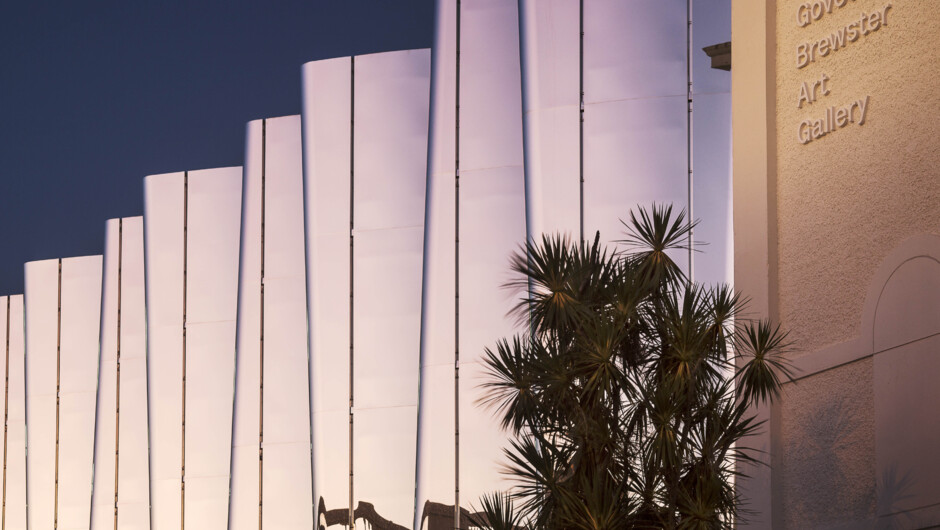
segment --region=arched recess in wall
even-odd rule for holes
[[[794,366],[800,380],[871,356],[873,360],[874,412],[875,461],[871,463],[876,495],[875,521],[855,521],[879,528],[920,528],[940,524],[940,460],[936,456],[936,447],[940,447],[940,422],[936,421],[936,403],[940,402],[940,310],[940,235],[923,234],[906,239],[886,257],[870,282],[862,312],[860,333],[856,338],[795,359]]]
[[[878,526],[919,528],[940,524],[940,462],[936,449],[940,444],[940,424],[937,420],[936,404],[940,402],[940,269],[940,237],[924,235],[907,240],[887,258],[871,286],[878,289],[878,295],[871,313],[866,312],[868,326],[874,360],[876,483]]]

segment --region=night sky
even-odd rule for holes
[[[300,67],[304,62],[333,57],[431,46],[434,0],[293,0],[245,5],[239,2],[57,2],[4,2],[0,7],[0,295],[22,293],[24,261],[102,253],[106,219],[143,214],[142,180],[145,175],[242,164],[246,121],[301,113]]]

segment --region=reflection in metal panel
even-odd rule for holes
[[[706,244],[695,247],[701,251],[694,254],[694,277],[697,282],[708,284],[719,282],[730,283],[733,279],[733,253],[731,195],[731,173],[730,72],[711,68],[711,61],[701,48],[731,40],[730,15],[730,0],[693,1],[693,37],[692,48],[694,116],[693,127],[693,196],[694,214],[700,221],[695,230],[695,240]]]
[[[311,473],[305,272],[302,163],[300,116],[291,116],[251,122],[247,126],[246,153],[243,187],[241,259],[239,294],[236,387],[232,466],[232,488],[229,528],[277,528],[311,528],[313,519]],[[269,384],[262,386],[262,374]]]
[[[589,240],[597,229],[607,243],[620,238],[624,229],[618,220],[626,218],[631,208],[658,202],[689,210],[700,221],[694,240],[706,242],[693,257],[695,279],[708,283],[730,280],[728,253],[730,246],[730,123],[728,115],[730,75],[711,69],[701,47],[730,40],[730,2],[692,2],[684,0],[622,2],[617,0],[522,0],[521,17],[529,236],[559,231],[575,235],[582,231]],[[687,36],[690,4],[697,22],[690,48]],[[698,117],[692,122],[687,101],[690,80]],[[581,105],[578,79],[583,79],[583,124],[579,124],[578,109]],[[689,261],[678,253],[675,257],[684,265]],[[579,180],[582,167],[584,180],[582,189]],[[579,36],[583,24],[583,46]]]
[[[4,358],[0,367],[5,382],[4,391],[3,493],[1,522],[4,529],[15,530],[26,530],[26,441],[25,418],[25,377],[24,308],[22,295],[0,296],[0,324],[3,336]]]
[[[171,174],[147,177],[144,181],[144,217],[145,239],[148,342],[148,382],[150,427],[151,517],[154,530],[179,529],[181,522],[182,394],[182,346],[184,190],[184,174]]]
[[[624,227],[620,220],[629,220],[629,211],[639,205],[649,206],[653,203],[670,203],[677,211],[688,208],[687,128],[686,97],[682,96],[606,102],[586,106],[584,127],[585,133],[584,158],[585,175],[584,192],[584,231],[586,239],[593,239],[595,232],[600,231],[602,241],[607,242],[623,239]],[[688,256],[680,253],[673,257],[680,264],[688,264]]]
[[[501,288],[508,278],[508,257],[525,238],[522,124],[517,3],[509,0],[463,1],[458,15],[456,1],[438,1],[433,63],[423,289],[417,503],[414,527],[454,527],[455,505],[464,511],[478,508],[481,494],[507,486],[499,472],[505,438],[490,410],[479,409],[479,362],[485,347],[515,331],[506,315],[520,295]],[[460,65],[456,64],[459,22]],[[454,109],[459,102],[459,124]],[[456,423],[459,412],[459,438]]]
[[[145,225],[150,423],[152,524],[154,528],[226,528],[227,521],[235,358],[235,331],[241,195],[241,167],[152,176],[145,179]]]
[[[32,528],[52,528],[56,512],[54,493],[56,489],[56,394],[57,384],[56,377],[58,333],[57,328],[57,316],[59,305],[59,259],[26,263],[24,270],[26,313],[26,342],[28,355],[25,362],[27,396],[26,421],[29,431],[29,449],[27,467],[28,526]]]
[[[26,263],[25,269],[26,289],[26,347],[27,427],[29,431],[29,450],[27,464],[28,525],[32,528],[86,528],[90,517],[94,440],[95,405],[99,338],[102,260],[101,255]]]
[[[146,529],[150,528],[147,393],[146,336],[144,280],[143,217],[108,220],[106,226],[101,331],[101,350],[99,363],[95,447],[95,466],[91,524],[92,529],[119,528]]]
[[[622,238],[621,220],[637,205],[668,202],[685,209],[689,204],[687,141],[687,0],[621,2],[616,0],[587,0],[572,2],[524,0],[522,15],[524,87],[529,224],[529,237],[559,230],[590,239],[598,229],[606,243]],[[574,81],[583,78],[583,96]],[[583,124],[579,124],[577,109],[583,108]],[[583,43],[579,37],[579,26],[583,28]]]
[[[307,63],[303,68],[303,116],[305,203],[310,367],[309,371],[313,461],[313,498],[318,510],[318,522],[322,525],[325,517],[320,512],[331,510],[348,510],[350,440],[348,434],[350,403],[350,274],[350,191],[351,123],[351,62],[348,57]]]
[[[581,227],[580,208],[577,203],[580,193],[580,144],[579,129],[581,97],[580,64],[580,2],[569,0],[521,0],[520,5],[521,48],[524,95],[525,162],[528,179],[527,221],[529,236],[537,238],[538,234],[562,232],[572,237],[579,237]]]
[[[377,516],[404,527],[412,516],[413,507],[420,289],[427,149],[429,54],[425,49],[314,62],[304,66],[304,130],[311,365],[311,404],[314,441],[314,498],[321,512],[321,524],[348,524],[351,516],[374,524]]]
[[[688,20],[688,0],[640,0],[627,3],[616,0],[584,0],[584,134],[583,149],[584,179],[584,235],[591,239],[597,230],[605,243],[622,239],[624,229],[620,219],[628,219],[629,211],[638,205],[649,206],[654,202],[673,204],[676,210],[689,209],[687,36]],[[679,264],[688,265],[688,253],[676,253],[674,258]]]

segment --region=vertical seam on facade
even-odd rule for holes
[[[688,98],[687,109],[687,159],[688,167],[687,190],[688,218],[689,227],[688,244],[689,282],[694,281],[694,242],[693,238],[694,222],[694,204],[693,200],[694,194],[693,153],[693,64],[692,60],[693,32],[693,0],[687,0],[687,94]]]
[[[2,490],[2,509],[0,509],[0,529],[5,530],[6,487],[7,485],[7,455],[9,396],[9,356],[10,334],[10,322],[11,296],[6,296],[6,324],[5,347],[5,377],[4,400],[4,424],[3,447],[3,467]]]
[[[354,199],[355,177],[354,165],[355,155],[355,56],[351,56],[350,65],[350,171],[349,204],[350,209],[349,222],[349,359],[349,438],[348,442],[349,460],[349,528],[353,529],[355,525],[354,496],[354,415],[353,411],[354,403],[354,225]]]
[[[186,380],[187,358],[187,304],[188,262],[188,170],[184,173],[183,206],[183,292],[182,323],[182,396],[181,419],[181,498],[181,530],[185,530],[185,478],[186,414]]]
[[[263,527],[263,433],[264,423],[263,419],[264,379],[264,293],[265,255],[265,224],[266,206],[265,202],[266,168],[266,120],[262,120],[261,178],[261,222],[260,245],[260,317],[259,350],[259,472],[258,523],[259,530]]]
[[[118,219],[118,232],[118,254],[117,297],[116,365],[116,382],[115,427],[114,488],[114,530],[118,529],[118,504],[119,482],[119,444],[120,422],[121,356],[121,313],[122,291],[122,270],[123,248],[123,219]]]
[[[460,323],[459,316],[460,302],[459,298],[460,276],[459,244],[460,234],[460,165],[459,161],[460,147],[460,97],[461,5],[461,0],[457,0],[456,5],[455,85],[455,207],[455,249],[454,324],[455,328],[454,341],[454,397],[455,401],[454,426],[454,463],[455,479],[454,528],[460,529],[460,440],[459,417],[460,410],[459,401],[459,339]]]
[[[54,495],[54,529],[57,529],[58,515],[59,457],[60,413],[60,404],[61,344],[61,314],[62,310],[61,306],[62,292],[62,260],[58,259],[58,266],[57,289],[57,324],[56,367],[56,423],[55,430]]]
[[[585,115],[584,62],[584,0],[580,0],[579,3],[579,224],[580,240],[583,245],[585,240],[584,215],[584,122]]]

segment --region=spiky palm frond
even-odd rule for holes
[[[673,205],[659,205],[654,203],[649,211],[641,207],[637,212],[631,211],[629,223],[621,221],[626,228],[626,238],[620,241],[631,251],[643,276],[654,283],[665,284],[669,283],[676,284],[685,283],[687,276],[669,255],[668,251],[690,249],[690,234],[696,223],[687,222],[685,209],[681,211],[673,218]]]
[[[479,403],[495,411],[503,427],[515,435],[506,453],[505,473],[515,479],[510,497],[490,496],[482,500],[489,528],[518,526],[520,520],[534,528],[726,528],[744,512],[732,485],[737,472],[733,461],[757,461],[740,443],[760,428],[748,406],[775,398],[784,380],[792,380],[792,372],[784,357],[788,349],[785,333],[765,322],[751,323],[739,317],[745,301],[728,286],[704,288],[689,281],[669,253],[688,249],[691,222],[668,206],[655,206],[630,214],[625,251],[604,249],[597,233],[591,243],[573,242],[563,236],[546,236],[528,243],[511,259],[516,278],[508,287],[529,293],[512,311],[527,332],[498,343],[483,356],[487,376]],[[734,371],[736,357],[741,367]]]
[[[563,499],[563,491],[571,486],[572,473],[571,469],[572,452],[566,444],[553,445],[544,437],[538,440],[530,435],[510,441],[511,447],[504,450],[509,461],[503,472],[514,479],[514,497],[519,500],[518,510],[522,517],[538,528],[550,527],[557,520],[559,504]]]
[[[783,379],[793,381],[793,367],[785,358],[791,345],[787,340],[788,333],[781,330],[779,323],[775,326],[766,320],[745,323],[737,335],[735,342],[736,356],[746,360],[736,375],[741,390],[740,395],[743,401],[750,404],[765,402],[777,396]]]
[[[539,343],[530,343],[528,339],[517,336],[510,342],[504,339],[497,342],[495,351],[488,348],[484,350],[484,363],[488,379],[479,386],[485,391],[477,403],[492,409],[501,416],[501,426],[515,433],[520,432],[527,422],[534,420],[539,410],[539,398],[536,394],[536,383],[531,364],[532,357],[541,355]]]
[[[526,526],[521,516],[514,508],[511,495],[498,492],[485,494],[480,498],[481,510],[470,517],[470,522],[479,528],[489,530],[523,530],[530,527]]]

